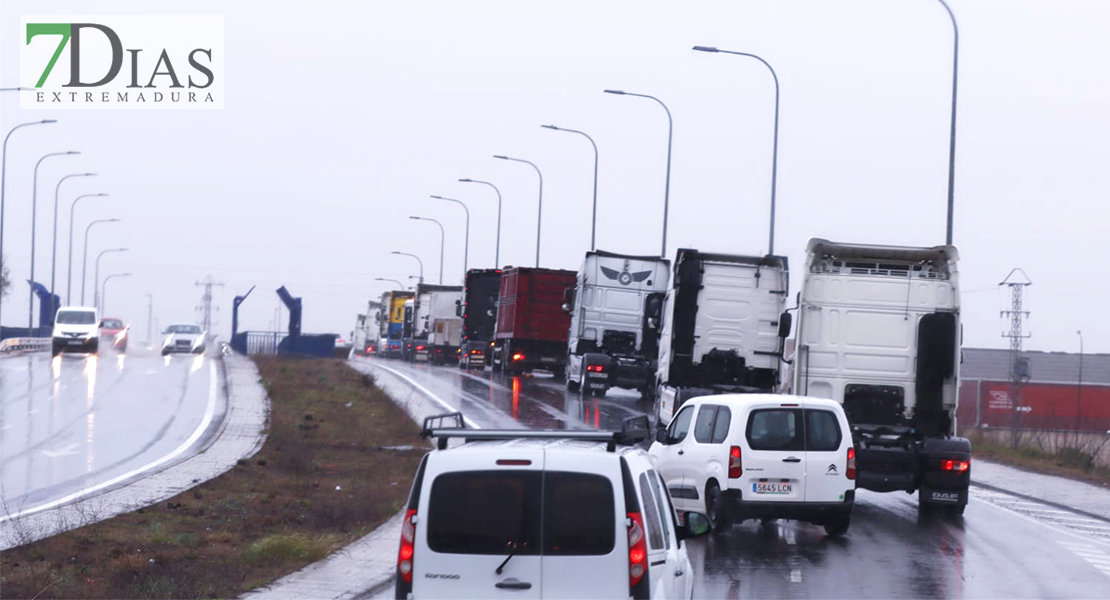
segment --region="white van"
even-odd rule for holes
[[[77,352],[98,354],[99,344],[98,314],[95,307],[60,307],[55,316],[54,327],[52,333],[52,355],[57,356],[63,352]]]
[[[679,511],[705,511],[715,529],[748,519],[793,519],[823,525],[829,536],[843,535],[849,526],[856,485],[855,451],[848,422],[840,404],[831,400],[797,396],[762,394],[734,394],[697,397],[686,402],[666,429],[660,429],[650,449]]]
[[[683,540],[709,532],[709,522],[705,514],[686,513],[680,526],[667,490],[646,451],[629,445],[637,428],[642,439],[649,434],[647,416],[637,418],[642,425],[634,428],[627,421],[621,432],[464,429],[460,413],[426,418],[423,435],[438,439],[438,449],[426,454],[416,472],[402,527],[395,587],[396,598],[691,598],[694,578]],[[431,428],[432,422],[455,419],[450,428]],[[464,445],[447,449],[447,438],[464,438]]]

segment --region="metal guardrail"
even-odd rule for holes
[[[10,338],[0,341],[0,355],[10,355],[20,353],[46,351],[51,348],[52,338]]]

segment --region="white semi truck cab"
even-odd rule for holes
[[[576,286],[567,290],[563,309],[571,314],[565,378],[568,389],[604,395],[610,386],[637,390],[647,398],[655,393],[654,378],[658,348],[657,321],[670,278],[670,261],[656,256],[631,256],[602,251],[591,251],[586,253],[582,266],[577,275]]]
[[[970,474],[971,442],[955,436],[961,329],[956,248],[951,246],[907,247],[835,243],[817,238],[809,240],[807,263],[799,299],[793,389],[795,394],[833,399],[843,405],[853,431],[857,455],[858,487],[879,491],[919,491],[920,504],[942,504],[961,514],[966,503]]]
[[[746,256],[706,253],[691,249],[678,249],[672,284],[666,295],[662,313],[656,383],[658,392],[655,407],[658,423],[667,423],[686,399],[698,396],[725,393],[773,393],[779,391],[784,341],[789,334],[791,317],[786,311],[788,284],[787,258],[780,256]]]

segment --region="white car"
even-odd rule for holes
[[[57,356],[63,352],[81,352],[97,354],[99,349],[99,322],[97,310],[91,307],[62,307],[56,312],[52,337],[52,355]]]
[[[165,336],[160,353],[164,356],[173,353],[189,353],[198,354],[203,353],[205,348],[206,334],[199,326],[191,324],[174,324],[167,327],[163,333]]]
[[[760,394],[733,394],[698,397],[687,401],[665,429],[660,429],[649,451],[658,464],[678,510],[704,511],[716,529],[747,519],[790,519],[822,524],[829,536],[843,535],[849,527],[856,489],[856,462],[850,426],[840,404],[831,400],[799,396]]]
[[[438,449],[426,454],[416,473],[403,521],[395,588],[396,598],[691,598],[693,589],[693,573],[683,540],[707,533],[710,525],[705,514],[686,513],[680,526],[665,487],[646,451],[630,445],[634,423],[627,422],[621,432],[500,430],[464,429],[460,413],[425,419],[424,436],[438,439]],[[431,421],[455,418],[453,427],[431,429]],[[447,449],[448,438],[466,438],[461,446]],[[641,437],[647,435],[647,418],[642,416]]]

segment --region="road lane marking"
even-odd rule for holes
[[[799,569],[795,569],[790,571],[790,581],[793,583],[802,583],[802,578],[801,572]]]
[[[215,412],[215,402],[218,388],[216,370],[214,360],[210,364],[209,374],[210,382],[208,400],[204,416],[199,425],[189,438],[172,452],[143,466],[96,485],[68,495],[50,502],[11,514],[0,516],[0,523],[60,506],[109,487],[156,468],[179,456],[190,448],[200,437],[211,422]]]
[[[402,379],[414,387],[440,406],[452,412],[457,412],[461,414],[461,410],[452,406],[445,401],[441,399],[425,387],[406,375],[390,367],[384,365],[372,364],[371,366],[383,369]],[[463,419],[466,424],[472,428],[477,429],[482,428],[464,415]]]
[[[1110,577],[1110,555],[1104,552],[1094,545],[1082,543],[1063,541],[1059,541],[1058,543],[1085,560],[1094,567]]]
[[[77,446],[77,443],[72,443],[65,447],[54,451],[42,450],[41,453],[49,458],[56,458],[62,456],[74,455],[80,453],[76,450]]]

